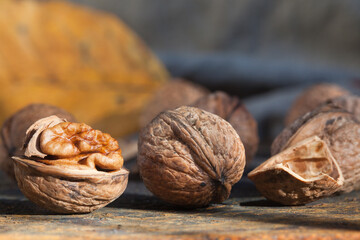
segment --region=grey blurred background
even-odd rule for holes
[[[297,82],[301,80],[335,80],[359,77],[360,53],[360,2],[356,0],[326,0],[322,1],[298,0],[287,1],[283,0],[190,0],[175,0],[171,1],[159,0],[101,0],[72,0],[75,2],[88,5],[113,13],[118,16],[134,30],[165,62],[175,74],[192,74],[199,78],[203,77],[200,73],[196,73],[195,69],[204,62],[216,65],[223,61],[228,65],[233,64],[239,68],[237,74],[233,73],[232,77],[251,78],[259,78],[260,73],[264,73],[264,80],[274,79],[276,83],[285,81],[286,77],[291,81]],[[226,79],[230,77],[230,73],[225,71],[222,75]],[[186,71],[192,64],[196,65],[191,70]],[[215,73],[220,69],[209,69]],[[219,76],[211,76],[212,79]],[[179,64],[182,68],[175,66]]]
[[[260,90],[266,91],[270,89],[322,81],[339,82],[357,88],[360,75],[360,0],[326,0],[322,1],[298,0],[289,1],[283,0],[177,0],[170,1],[160,0],[72,0],[72,1],[110,12],[116,15],[132,28],[163,61],[174,76],[182,76],[213,88],[228,88],[240,95],[247,96]]]
[[[359,93],[360,81],[360,0],[325,0],[321,1],[305,0],[176,0],[169,1],[163,0],[71,0],[74,2],[86,5],[112,13],[119,17],[142,38],[145,42],[160,58],[173,76],[179,76],[204,85],[212,90],[223,90],[242,97],[250,111],[258,121],[262,137],[271,140],[282,128],[283,117],[293,100],[305,87],[317,82],[332,82],[340,84],[355,93]]]

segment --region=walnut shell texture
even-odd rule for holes
[[[338,108],[343,109],[355,115],[353,116],[358,120],[360,120],[360,97],[359,97],[355,95],[345,95],[335,98],[333,98],[329,100],[325,103],[323,104],[322,108],[330,107],[334,108]]]
[[[184,79],[172,79],[172,80],[163,85],[160,89],[156,91],[153,97],[145,107],[140,117],[140,126],[144,127],[155,117],[161,112],[167,110],[174,109],[181,106],[186,105],[190,105],[196,101],[209,93],[209,92],[206,88],[199,85],[191,82]]]
[[[34,122],[42,118],[54,115],[58,116],[60,118],[64,118],[70,121],[75,121],[75,118],[71,114],[60,108],[53,106],[45,104],[30,104],[17,112],[7,119],[3,125],[0,134],[0,169],[7,173],[11,178],[15,179],[13,167],[13,162],[11,157],[15,155],[19,155],[25,139],[26,131]]]
[[[347,104],[334,104],[333,100],[304,115],[298,119],[289,126],[284,129],[274,141],[272,145],[271,152],[275,156],[266,161],[266,163],[277,156],[282,156],[284,162],[289,161],[290,157],[284,157],[285,152],[292,150],[296,145],[312,137],[317,137],[322,140],[329,150],[332,157],[339,167],[340,172],[330,176],[343,176],[343,182],[336,192],[348,192],[360,189],[360,152],[359,148],[360,142],[360,124],[354,113],[347,111],[355,108],[348,106],[357,106],[349,101],[358,101],[356,97],[346,98]],[[257,182],[257,187],[262,193],[270,199],[274,199],[273,195],[278,195],[277,191],[268,192],[264,192],[260,182],[253,178],[252,181]],[[309,202],[305,200],[297,201],[295,194],[291,201],[295,204],[299,204]],[[325,173],[319,170],[318,165],[313,169],[319,176]],[[276,175],[272,181],[268,183],[273,185],[272,189],[277,188],[276,184]],[[305,161],[303,169],[311,168],[312,164]],[[286,194],[290,195],[291,191],[289,189],[296,185],[289,183]],[[314,200],[319,197],[316,195],[316,197],[312,196],[307,200]],[[323,190],[318,184],[317,194]],[[331,165],[328,160],[327,168],[331,170]],[[259,171],[261,166],[252,171]],[[329,195],[330,191],[322,196]],[[332,180],[328,180],[329,185]],[[254,174],[249,173],[250,177]],[[282,177],[278,176],[279,180]]]
[[[211,203],[220,203],[229,197],[232,185],[240,180],[245,166],[245,151],[239,136],[230,124],[218,116],[197,108],[183,106],[179,108],[161,113],[141,132],[139,139],[139,145],[138,164],[141,176],[147,188],[154,194],[165,201],[177,205],[188,207],[204,207]]]
[[[14,157],[15,167],[15,173],[19,188],[27,198],[38,205],[55,212],[62,213],[88,213],[100,208],[108,204],[120,196],[124,191],[127,185],[128,179],[128,171],[124,169],[112,172],[90,171],[67,169],[62,168],[58,166],[52,166],[26,159]]]
[[[288,126],[298,118],[307,113],[312,111],[325,102],[330,99],[349,94],[349,92],[337,85],[333,84],[326,83],[317,84],[312,86],[307,89],[295,100],[288,113],[285,119],[285,125]]]
[[[273,201],[286,205],[299,205],[314,201],[320,198],[328,196],[340,189],[344,181],[341,171],[325,142],[316,136],[306,139],[290,147],[266,161],[248,174],[248,176],[255,184],[258,190],[267,198]]]
[[[334,157],[339,165],[344,177],[344,184],[339,191],[348,192],[355,190],[360,189],[360,151],[358,147],[360,144],[360,124],[351,113],[341,112],[334,112],[320,113],[308,120],[306,124],[302,125],[291,137],[283,148],[293,145],[312,135],[316,135],[325,141]]]
[[[259,140],[257,125],[257,122],[246,108],[244,104],[236,97],[232,96],[220,91],[217,91],[202,98],[195,102],[192,106],[199,108],[217,115],[229,122],[237,132],[241,139],[244,145],[245,149],[246,157],[246,161],[249,162],[254,156],[258,148]]]

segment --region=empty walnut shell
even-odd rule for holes
[[[274,141],[271,148],[272,155],[278,153],[284,149],[310,136],[316,135],[325,141],[338,164],[344,177],[344,183],[339,191],[344,192],[349,192],[360,188],[360,177],[358,173],[360,168],[360,152],[358,148],[360,145],[360,125],[354,114],[347,111],[339,105],[326,104],[307,114],[295,121],[292,125],[285,129],[283,131]],[[356,101],[356,98],[348,98],[348,100],[352,100]]]
[[[286,149],[268,160],[248,174],[249,179],[253,181],[262,195],[271,200],[286,205],[295,205],[304,204],[332,194],[338,190],[342,185],[344,181],[341,171],[325,142],[316,136],[306,139]]]
[[[245,106],[237,97],[232,96],[220,91],[208,95],[200,99],[191,106],[199,108],[217,115],[229,122],[233,127],[236,131],[240,137],[244,145],[245,149],[246,157],[246,161],[249,162],[254,156],[258,148],[259,140],[256,121],[253,117],[248,111]]]
[[[12,178],[15,180],[13,164],[11,157],[15,155],[19,155],[25,139],[26,131],[34,122],[42,118],[54,115],[58,116],[58,117],[67,119],[70,121],[75,121],[74,117],[63,109],[54,106],[43,104],[32,104],[23,108],[17,112],[5,121],[2,127],[0,134],[0,169],[8,174]]]
[[[128,171],[122,167],[123,161],[118,143],[109,135],[93,129],[86,124],[68,122],[55,116],[51,116],[39,120],[29,127],[26,133],[23,155],[13,157],[14,163],[15,176],[20,189],[26,197],[35,203],[54,212],[65,213],[85,213],[90,212],[106,205],[121,195],[125,190],[128,179]]]
[[[167,110],[174,109],[181,106],[186,105],[190,105],[202,97],[208,94],[210,92],[204,87],[199,85],[183,79],[173,79],[169,81],[164,85],[157,91],[149,102],[145,107],[140,117],[140,126],[144,127],[155,117],[161,112]]]
[[[308,112],[315,110],[318,106],[330,99],[349,94],[349,92],[339,86],[334,84],[323,83],[314,85],[307,89],[295,100],[290,109],[285,119],[285,125],[289,125],[297,119]]]
[[[139,139],[138,167],[142,178],[147,188],[158,197],[172,204],[189,207],[202,207],[212,203],[220,203],[228,198],[233,184],[239,181],[242,175],[245,164],[245,153],[243,145],[237,133],[230,124],[218,116],[193,107],[182,107],[161,113],[141,132]]]
[[[255,183],[260,192],[266,197],[272,200],[285,204],[294,205],[306,203],[331,194],[335,191],[338,192],[347,192],[360,189],[360,151],[358,146],[360,145],[360,124],[353,114],[343,109],[330,104],[321,106],[312,112],[306,114],[297,120],[283,131],[275,140],[272,145],[272,153],[274,156],[254,170],[248,175]],[[306,191],[306,195],[302,194],[305,189],[299,185],[293,184],[292,176],[288,175],[284,177],[279,171],[275,171],[271,182],[265,182],[258,173],[266,174],[277,169],[279,162],[285,163],[294,161],[295,159],[297,172],[307,170],[311,173],[311,181],[314,177],[323,179],[322,186],[315,182],[305,182],[311,186],[311,191]],[[330,152],[325,156],[315,160],[307,156],[305,151],[298,154],[295,157],[288,152],[295,154],[293,149],[305,141],[315,137],[321,139],[321,146],[326,145]],[[313,153],[310,154],[317,154],[315,148],[302,144],[302,147],[307,149]],[[268,190],[263,189],[264,184],[268,185]],[[297,159],[303,159],[300,165]],[[325,186],[333,186],[326,190]],[[277,182],[283,182],[282,186]],[[337,169],[337,164],[339,167],[339,172]],[[272,159],[278,159],[276,162]]]

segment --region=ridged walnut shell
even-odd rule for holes
[[[339,106],[332,104],[325,104],[313,111],[304,115],[288,127],[284,129],[280,135],[275,139],[272,145],[271,151],[274,156],[258,167],[249,174],[249,178],[253,180],[259,190],[265,197],[278,202],[292,205],[303,204],[331,194],[335,191],[338,192],[347,192],[360,189],[360,125],[354,114]],[[305,179],[309,187],[311,186],[311,191],[307,191],[307,189],[293,183],[294,176],[283,176],[279,174],[272,177],[272,181],[266,182],[257,174],[260,172],[269,173],[278,167],[279,160],[283,164],[289,162],[297,161],[297,159],[303,159],[301,162],[296,164],[295,173],[301,172],[307,169],[311,172],[311,179]],[[322,141],[322,147],[329,149],[327,156],[318,158],[308,157],[305,153],[297,154],[296,158],[288,152],[294,153],[296,146],[314,137]],[[325,179],[321,186],[315,182],[311,182],[315,177]],[[314,155],[317,148],[311,148],[303,144],[303,147],[308,149]],[[306,190],[307,194],[306,197],[298,197]],[[268,184],[267,190],[263,190],[263,184]],[[326,186],[333,186],[324,192]],[[285,202],[283,199],[284,195],[288,196]],[[279,187],[279,181],[281,181],[283,186]],[[333,184],[333,180],[337,182],[337,186]],[[272,159],[278,159],[276,163]],[[275,190],[281,188],[282,191]],[[323,177],[327,175],[328,179]]]
[[[312,112],[305,115],[297,120],[291,125],[283,130],[281,134],[274,140],[271,149],[272,154],[276,154],[288,147],[310,136],[318,136],[325,141],[338,164],[344,177],[344,185],[338,190],[341,192],[349,192],[355,190],[360,189],[360,151],[358,146],[360,146],[360,124],[356,116],[351,112],[346,111],[352,109],[348,106],[355,106],[350,102],[358,101],[357,97],[347,98],[346,104],[340,105],[340,102],[333,104],[331,100],[330,103],[321,106]]]
[[[257,122],[246,108],[244,104],[235,96],[231,96],[221,91],[216,92],[208,95],[200,99],[191,106],[199,108],[217,115],[229,122],[237,132],[241,139],[245,147],[246,159],[247,162],[251,161],[255,154],[258,148],[259,140],[257,125]]]
[[[138,167],[142,178],[147,188],[154,194],[165,201],[177,205],[188,207],[204,207],[211,203],[220,203],[229,197],[232,185],[240,180],[245,166],[245,151],[239,136],[230,124],[218,116],[197,108],[189,107],[181,107],[174,110],[169,110],[158,115],[140,134],[139,141]]]
[[[0,169],[8,174],[11,178],[15,180],[13,162],[11,157],[15,155],[19,155],[25,139],[26,131],[33,123],[42,118],[54,115],[58,116],[60,118],[64,118],[70,121],[75,121],[75,118],[71,114],[60,108],[53,106],[45,104],[30,104],[17,112],[5,121],[2,127],[0,134]]]
[[[145,107],[140,117],[140,126],[144,127],[154,118],[161,112],[172,109],[182,106],[187,105],[191,105],[199,99],[207,95],[209,92],[206,88],[197,84],[191,82],[184,79],[173,79],[169,81],[156,91],[154,95]]]
[[[62,213],[88,213],[105,206],[120,196],[126,188],[128,180],[128,171],[124,169],[112,172],[107,172],[97,171],[68,169],[57,166],[52,166],[26,159],[14,157],[15,171],[15,175],[20,189],[25,196],[30,200],[40,206],[55,212]]]
[[[349,94],[349,92],[339,86],[334,84],[323,83],[314,85],[307,89],[302,93],[297,98],[292,105],[285,119],[285,125],[288,126],[298,118],[305,114],[314,110],[319,106],[328,100],[341,96]]]

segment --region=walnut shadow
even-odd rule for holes
[[[353,230],[360,231],[360,221],[356,220],[342,219],[333,219],[330,215],[322,216],[317,216],[304,214],[286,215],[279,215],[279,216],[275,213],[268,214],[264,214],[260,216],[255,216],[251,213],[241,213],[235,217],[240,217],[244,219],[259,222],[273,224],[283,224],[289,226],[294,226],[295,228],[300,227],[305,227],[323,229],[336,230],[334,229],[343,230]]]
[[[0,215],[60,215],[40,207],[28,200],[14,199],[0,199]]]
[[[352,207],[345,210],[346,203],[346,199],[357,199],[360,193],[354,193],[345,195],[332,197],[302,206],[292,207],[282,205],[266,200],[262,198],[258,200],[247,201],[242,198],[232,198],[222,204],[213,204],[206,208],[192,209],[187,209],[175,207],[164,202],[153,196],[133,194],[125,194],[108,206],[114,208],[120,208],[178,213],[185,215],[195,215],[198,217],[211,217],[217,219],[241,219],[245,221],[249,221],[268,224],[284,224],[286,229],[290,228],[307,227],[321,229],[360,230],[360,221]],[[347,217],[347,214],[351,214],[355,217]],[[334,205],[339,206],[339,209],[334,209]],[[239,205],[240,201],[240,207],[232,207]],[[324,212],[324,208],[329,210]]]
[[[167,203],[156,197],[143,194],[124,193],[121,197],[115,200],[115,201],[111,203],[106,207],[112,208],[116,208],[120,209],[124,208],[126,209],[141,210],[157,211],[166,212],[178,212],[184,214],[189,214],[205,212],[207,213],[216,212],[221,212],[222,210],[213,206],[219,206],[219,204],[213,205],[209,205],[208,207],[200,208],[187,208],[182,206],[178,206]]]
[[[240,203],[240,206],[249,207],[279,207],[283,208],[288,207],[279,203],[271,201],[271,200],[264,199],[260,199],[260,200],[247,201],[243,202]]]
[[[347,207],[351,201],[359,203],[360,191],[341,195],[334,195],[331,197],[326,198],[301,206],[286,206],[264,199],[242,202],[240,205],[247,208],[251,208],[252,212],[244,212],[232,215],[232,217],[239,217],[254,221],[265,223],[292,225],[299,227],[308,227],[326,229],[358,230],[360,230],[360,217],[358,214],[357,210],[360,206]],[[253,213],[261,213],[260,217]],[[270,208],[274,211],[269,212]],[[268,213],[262,213],[266,211]]]

